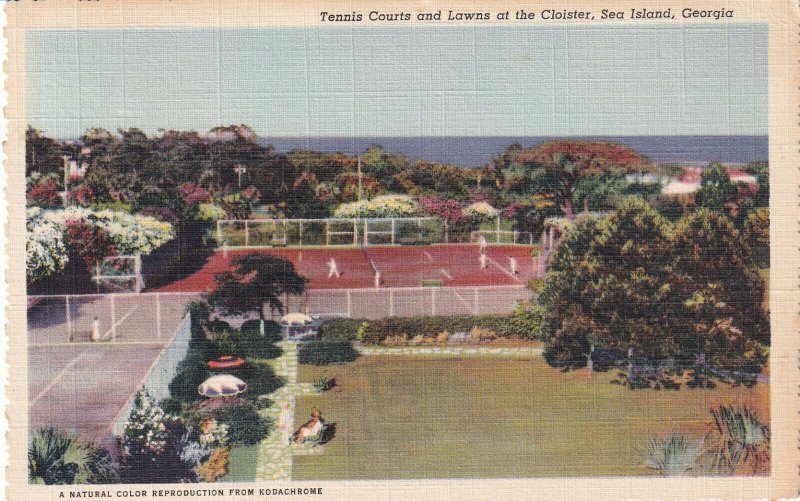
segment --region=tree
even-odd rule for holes
[[[283,305],[280,296],[284,294],[299,294],[303,293],[307,279],[296,272],[292,263],[284,258],[271,255],[254,253],[233,259],[233,272],[225,272],[216,276],[218,288],[208,294],[207,299],[212,306],[232,315],[256,312],[261,320],[265,320],[264,309],[265,303],[273,311],[283,312]]]
[[[552,192],[555,196],[558,205],[569,218],[574,217],[573,200],[579,180],[587,175],[606,176],[614,172],[639,172],[652,167],[648,159],[630,148],[613,142],[591,141],[578,141],[570,140],[545,142],[532,149],[522,150],[516,154],[515,161],[538,173],[532,174],[538,178],[539,192]]]
[[[683,371],[704,363],[716,370],[757,373],[766,361],[763,345],[769,343],[769,324],[762,307],[764,284],[757,272],[749,247],[724,215],[703,208],[684,217],[673,227],[641,199],[633,198],[624,202],[618,210],[600,221],[589,217],[579,218],[553,256],[540,300],[547,310],[545,326],[546,358],[553,366],[582,367],[595,345],[596,353],[620,363],[628,359],[630,351],[658,374],[668,370]]]
[[[632,348],[639,354],[653,358],[664,358],[672,353],[669,340],[661,334],[669,328],[659,310],[669,295],[668,278],[668,242],[666,221],[641,199],[633,198],[625,202],[617,212],[602,220],[579,218],[576,229],[569,232],[553,258],[540,300],[547,306],[550,319],[548,336],[551,361],[567,366],[584,365],[592,344],[605,350],[624,353]]]
[[[698,206],[707,208],[721,212],[724,212],[728,205],[734,202],[737,197],[737,187],[731,180],[729,175],[723,166],[718,163],[713,163],[704,170],[701,176],[700,188],[696,195],[696,201]]]

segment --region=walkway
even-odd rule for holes
[[[459,346],[439,346],[417,347],[412,346],[396,347],[372,346],[356,346],[356,349],[363,355],[410,355],[450,357],[454,356],[467,357],[474,357],[489,356],[527,358],[533,356],[540,356],[542,353],[542,348],[536,347],[502,347],[480,346]]]

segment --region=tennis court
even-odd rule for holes
[[[172,342],[183,323],[186,303],[196,299],[197,295],[173,294],[110,294],[85,296],[33,296],[29,298],[28,323],[29,433],[46,426],[56,426],[62,429],[79,431],[82,436],[100,442],[108,438],[113,423],[130,398],[156,367],[158,360],[170,355],[169,350],[180,350]],[[95,317],[99,325],[99,339],[93,343],[90,339]]]
[[[375,288],[375,269],[380,273],[380,287],[394,288],[405,287],[421,287],[425,281],[435,281],[442,286],[500,286],[525,285],[530,278],[544,275],[543,257],[532,258],[532,247],[523,245],[489,246],[486,252],[486,267],[482,269],[478,244],[444,244],[423,246],[383,246],[359,248],[277,248],[243,249],[216,252],[202,268],[192,275],[157,289],[163,292],[202,292],[212,290],[216,287],[215,275],[232,269],[232,261],[238,257],[254,253],[272,254],[290,260],[300,274],[309,278],[307,289],[342,289]],[[335,261],[340,276],[330,276],[329,261]],[[512,269],[512,258],[516,263],[516,274]]]

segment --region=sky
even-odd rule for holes
[[[27,123],[55,137],[75,137],[91,126],[111,129],[137,127],[150,134],[162,129],[196,130],[203,133],[218,125],[249,124],[263,137],[418,136],[767,135],[767,28],[765,24],[675,25],[647,27],[438,26],[249,28],[36,30],[27,32]]]

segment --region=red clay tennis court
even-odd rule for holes
[[[231,270],[232,260],[241,256],[254,253],[264,253],[283,257],[291,261],[300,274],[309,278],[307,289],[351,289],[375,287],[375,269],[379,270],[381,278],[380,287],[395,288],[422,286],[425,281],[440,281],[442,286],[479,286],[524,285],[530,277],[541,276],[543,270],[539,259],[532,257],[530,246],[490,246],[487,250],[486,269],[481,268],[479,246],[474,244],[443,244],[424,246],[382,246],[359,248],[275,248],[241,249],[216,252],[200,270],[190,276],[157,289],[164,292],[203,292],[215,289],[215,274]],[[329,263],[332,258],[341,276],[329,277]],[[516,261],[517,273],[512,273],[512,258]]]

